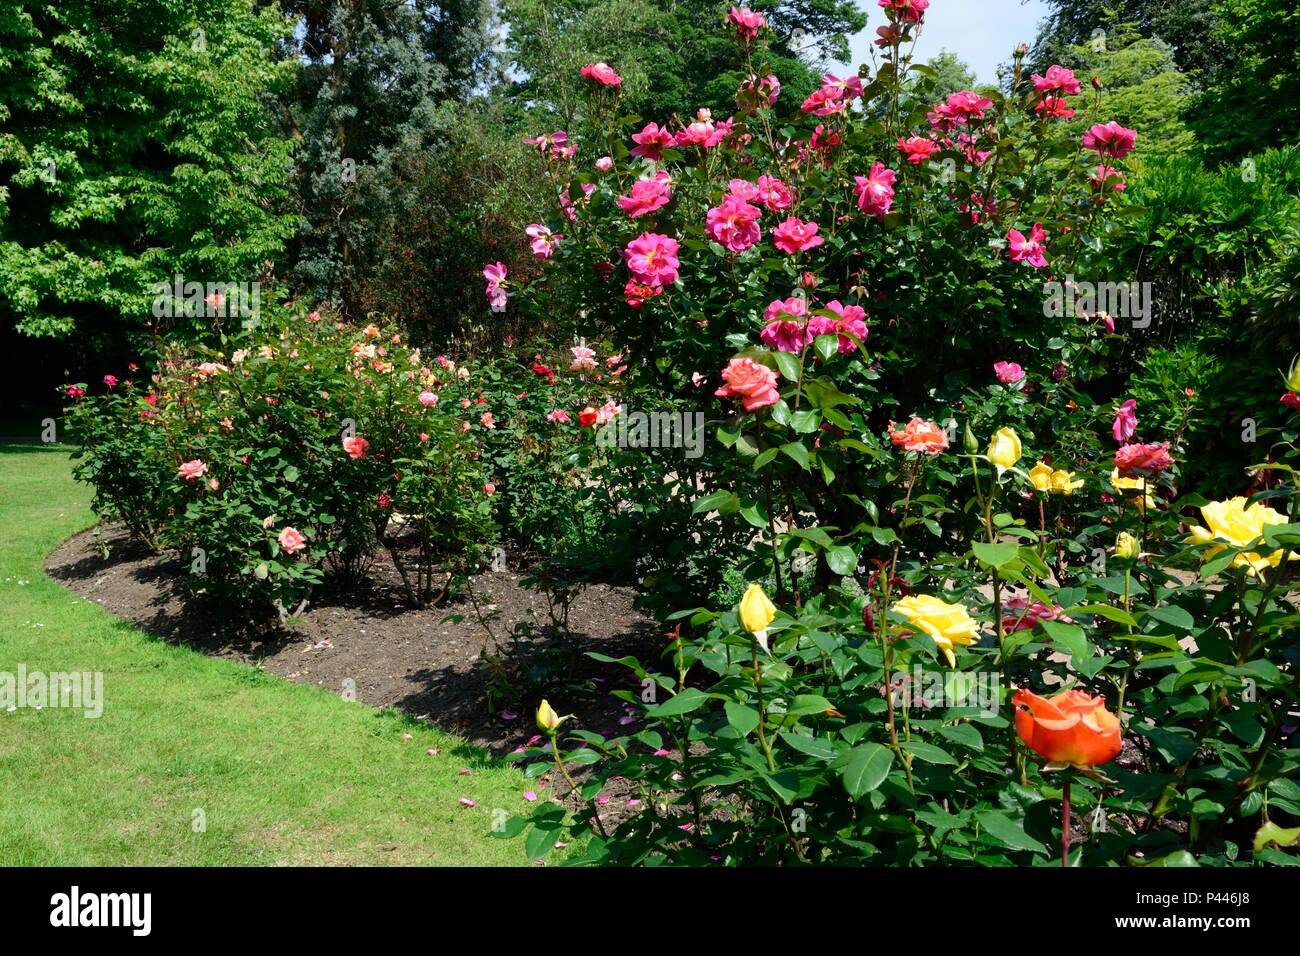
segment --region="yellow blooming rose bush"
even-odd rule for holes
[[[839,79],[788,111],[767,81],[765,30],[737,36],[736,65],[748,79],[734,117],[619,117],[616,87],[595,89],[586,121],[605,130],[595,143],[538,131],[557,205],[550,232],[563,234],[537,284],[510,286],[507,310],[580,316],[575,332],[636,356],[626,375],[708,420],[710,439],[697,457],[660,452],[660,479],[601,474],[645,544],[641,602],[660,616],[665,636],[633,657],[589,656],[608,665],[633,719],[605,733],[571,722],[513,756],[530,776],[570,772],[575,792],[498,828],[537,858],[559,839],[573,843],[575,862],[628,864],[1097,865],[1243,864],[1292,860],[1272,835],[1300,823],[1296,729],[1299,618],[1289,584],[1297,570],[1292,427],[1281,414],[1259,430],[1263,463],[1234,488],[1180,488],[1183,429],[1156,433],[1113,374],[1112,351],[1126,330],[1112,316],[1052,304],[1123,220],[1111,214],[1125,199],[1094,181],[1098,160],[1113,173],[1133,144],[1066,69],[1035,77],[1014,60],[1009,92],[937,97],[905,53],[924,16],[909,21],[888,4],[879,65]],[[1070,139],[1052,113],[1063,106],[1090,116],[1082,141]],[[1094,821],[1086,837],[1061,825],[1072,804]],[[609,787],[630,792],[636,812],[610,812]],[[1182,419],[1211,413],[1188,394]],[[574,710],[556,688],[550,704]]]

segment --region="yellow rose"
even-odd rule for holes
[[[740,603],[739,610],[741,622],[747,631],[753,634],[763,648],[767,651],[767,629],[775,618],[776,609],[759,584],[754,583],[749,586]]]
[[[1246,497],[1235,497],[1224,501],[1212,502],[1200,508],[1206,526],[1192,526],[1186,543],[1207,547],[1203,558],[1208,560],[1224,549],[1224,545],[1215,543],[1219,538],[1234,547],[1241,548],[1256,542],[1263,537],[1265,526],[1287,524],[1288,518],[1260,501],[1246,507]],[[1247,567],[1252,575],[1281,563],[1283,551],[1275,551],[1265,557],[1256,552],[1247,552],[1237,555],[1233,560],[1233,566]],[[1296,552],[1289,552],[1288,560],[1300,559]]]
[[[963,605],[947,603],[936,597],[928,595],[915,595],[903,598],[894,604],[892,610],[906,617],[909,622],[931,637],[950,665],[955,667],[954,645],[969,645],[979,637],[978,623],[971,618]]]
[[[1137,541],[1129,532],[1121,532],[1117,538],[1115,548],[1115,556],[1124,560],[1133,560],[1139,556],[1139,550]]]
[[[1074,473],[1059,469],[1052,472],[1050,482],[1052,492],[1069,496],[1076,490],[1085,484],[1083,479],[1074,480]]]
[[[1112,471],[1110,482],[1114,490],[1127,500],[1133,501],[1140,511],[1156,507],[1157,503],[1149,492],[1150,486],[1145,478],[1129,478],[1121,477],[1117,468]],[[1136,491],[1138,494],[1129,494]]]
[[[1014,467],[1022,455],[1022,446],[1019,438],[1015,431],[1009,427],[1004,427],[995,434],[989,447],[987,455],[989,461],[1000,469],[1008,469]]]
[[[536,723],[539,729],[552,737],[560,725],[571,716],[559,717],[547,700],[543,699],[537,709],[536,716]]]
[[[1051,467],[1041,461],[1028,472],[1031,482],[1036,490],[1046,492],[1051,489],[1052,477],[1053,471]]]

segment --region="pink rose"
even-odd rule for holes
[[[1004,385],[1011,385],[1022,380],[1026,376],[1023,369],[1019,364],[1001,361],[994,364],[993,368],[998,381]]]
[[[1168,453],[1169,442],[1146,444],[1128,444],[1120,448],[1116,453],[1114,461],[1121,477],[1127,478],[1138,477],[1149,477],[1164,471],[1173,465],[1174,461]]]
[[[794,254],[814,248],[823,244],[825,240],[817,234],[819,228],[816,222],[804,222],[794,217],[789,217],[772,231],[773,244],[780,250],[789,254]]]
[[[436,394],[426,389],[419,394],[418,399],[421,405],[425,407],[430,407],[436,405],[439,399]]]
[[[1123,403],[1118,410],[1112,428],[1112,434],[1115,442],[1126,442],[1135,434],[1138,422],[1135,412],[1136,406],[1136,400],[1130,399]]]
[[[646,215],[661,208],[672,199],[672,190],[668,172],[662,171],[653,178],[638,180],[632,187],[629,195],[617,197],[616,203],[631,217],[635,218]]]
[[[645,233],[631,241],[625,248],[624,254],[629,270],[638,283],[657,288],[676,282],[679,277],[680,262],[677,257],[679,248],[677,241],[667,236],[654,233]]]
[[[761,232],[757,221],[762,212],[756,207],[737,197],[729,195],[723,201],[722,205],[708,210],[706,231],[709,237],[731,252],[738,253],[750,248],[760,240]]]
[[[547,418],[548,422],[560,424],[567,424],[572,421],[571,417],[566,411],[559,409],[555,409],[548,413]]]
[[[535,256],[544,259],[551,258],[563,236],[552,232],[548,227],[538,224],[531,224],[525,228],[526,235],[531,239],[530,247]]]
[[[348,456],[354,460],[359,460],[365,457],[369,444],[368,440],[359,436],[347,437],[342,439],[342,446]]]
[[[612,157],[608,156],[602,156],[597,159],[594,164],[595,168],[601,172],[607,172],[613,168],[614,163]]]
[[[897,147],[905,156],[907,161],[915,165],[920,165],[941,149],[940,145],[932,140],[921,136],[915,136],[908,138],[900,137],[897,143]]]
[[[893,186],[896,180],[896,173],[879,162],[875,162],[868,177],[855,176],[858,205],[861,211],[869,215],[885,216],[890,212],[895,193]]]
[[[1058,65],[1049,66],[1044,77],[1034,73],[1032,79],[1035,89],[1040,92],[1054,92],[1066,95],[1078,95],[1081,91],[1081,85],[1072,70]]]
[[[727,21],[736,27],[738,37],[747,43],[757,39],[758,30],[767,25],[766,18],[761,14],[744,7],[737,8],[733,6],[727,16]]]
[[[292,526],[286,526],[279,534],[277,539],[281,547],[286,553],[293,554],[305,548],[307,543],[304,535]]]
[[[613,87],[621,87],[621,79],[615,71],[607,64],[603,62],[583,66],[580,72],[583,78],[602,86]]]
[[[1010,257],[1012,261],[1017,263],[1026,262],[1035,268],[1042,268],[1047,266],[1047,261],[1045,256],[1046,236],[1041,224],[1035,223],[1028,238],[1016,229],[1009,230],[1007,237]]]
[[[742,399],[745,410],[750,412],[776,404],[781,399],[777,387],[777,376],[774,371],[747,358],[737,358],[731,360],[721,374],[726,384],[715,391],[715,397]]]
[[[1134,148],[1137,135],[1135,131],[1125,128],[1116,122],[1112,121],[1108,123],[1095,125],[1086,132],[1083,139],[1084,148],[1096,151],[1099,155],[1117,158],[1123,158]]]
[[[184,463],[180,466],[177,473],[181,477],[187,480],[193,480],[198,478],[205,474],[208,469],[206,464],[201,460],[195,459]]]
[[[885,10],[888,17],[901,23],[918,24],[922,22],[925,10],[928,8],[930,0],[878,0],[878,5]]]
[[[659,161],[662,157],[662,149],[673,145],[673,136],[665,129],[660,128],[656,123],[651,122],[644,127],[641,132],[632,134],[631,138],[637,145],[629,151],[631,155],[642,157],[652,161]]]

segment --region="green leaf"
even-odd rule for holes
[[[913,740],[901,742],[901,746],[918,759],[933,765],[957,765],[958,761],[953,756],[937,746]]]
[[[800,377],[800,363],[793,353],[777,351],[774,355],[779,370],[784,378],[791,382],[797,382]]]
[[[827,563],[834,573],[844,576],[852,575],[856,570],[858,562],[858,556],[851,547],[839,545],[829,549],[825,552]]]
[[[1150,609],[1147,613],[1148,617],[1167,624],[1184,632],[1189,632],[1195,627],[1195,621],[1190,613],[1177,605],[1166,605]]]
[[[724,707],[729,725],[743,737],[748,735],[759,725],[760,719],[759,713],[756,709],[736,702],[728,701]]]
[[[709,696],[696,688],[688,687],[662,704],[647,707],[646,712],[649,716],[656,717],[678,716],[692,712],[708,702]]]
[[[1092,646],[1082,628],[1076,625],[1052,620],[1040,620],[1039,625],[1051,639],[1053,643],[1070,654],[1073,659],[1080,660],[1090,657],[1092,653]]]
[[[792,442],[782,446],[781,450],[800,465],[803,469],[807,470],[809,466],[810,462],[809,454],[807,449],[801,442]]]
[[[834,758],[837,752],[833,744],[828,740],[805,734],[783,731],[780,735],[792,748],[815,758],[828,761]]]
[[[887,777],[893,760],[893,753],[879,744],[869,743],[854,748],[850,753],[849,758],[841,771],[843,782],[849,794],[856,798],[879,787]]]
[[[1076,614],[1083,614],[1099,616],[1115,622],[1132,626],[1136,626],[1137,620],[1128,612],[1122,609],[1103,604],[1088,604],[1070,608],[1065,612],[1066,616],[1072,616]]]
[[[1014,543],[1008,542],[997,543],[975,542],[972,547],[974,554],[979,561],[987,567],[1000,568],[1010,564],[1019,559],[1019,546]]]
[[[983,831],[1000,842],[1014,849],[1042,852],[1046,852],[1046,847],[1025,832],[1022,824],[1013,820],[1001,813],[992,810],[977,814],[977,818]]]

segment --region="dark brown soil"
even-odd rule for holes
[[[560,714],[576,714],[575,725],[610,734],[628,731],[632,722],[626,705],[610,692],[639,689],[628,670],[590,660],[586,650],[618,657],[630,654],[654,666],[666,642],[653,622],[634,610],[631,590],[600,584],[587,585],[570,605],[567,639],[552,627],[545,594],[520,585],[518,576],[509,572],[477,574],[472,583],[479,610],[467,596],[424,610],[409,608],[396,574],[386,561],[376,561],[363,584],[344,593],[316,591],[308,609],[281,629],[258,628],[209,602],[184,601],[178,581],[189,570],[173,557],[153,555],[114,527],[105,528],[100,540],[109,553],[105,560],[90,531],[71,537],[48,558],[45,570],[68,588],[163,641],[188,646],[207,654],[246,662],[293,681],[310,683],[341,693],[354,686],[356,699],[374,706],[398,708],[500,755],[522,746],[537,733],[532,716],[538,699],[499,700],[490,694],[493,670],[483,652],[499,660],[497,685],[504,687],[543,667],[548,675],[527,685],[533,698],[546,694]]]

